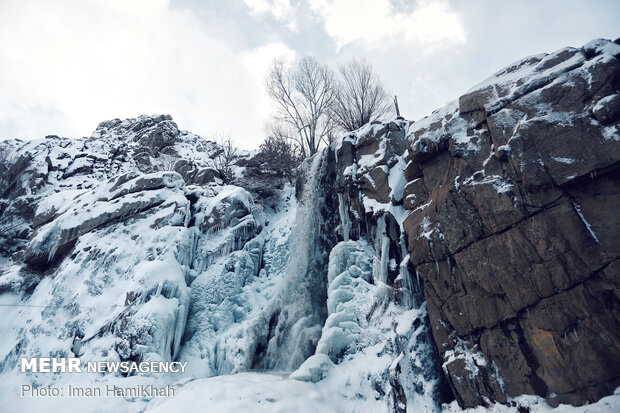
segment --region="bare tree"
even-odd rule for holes
[[[160,162],[158,166],[158,170],[163,171],[173,171],[177,161],[179,160],[179,158],[167,153],[161,153],[159,154]]]
[[[346,131],[352,131],[358,129],[367,123],[381,118],[391,111],[391,104],[390,99],[379,78],[373,71],[372,66],[365,60],[354,60],[345,65],[340,67],[341,77],[330,113],[331,119],[336,126]]]
[[[237,150],[235,146],[235,142],[230,133],[227,134],[216,139],[216,143],[221,147],[221,151],[216,156],[214,160],[215,168],[219,173],[225,183],[231,182],[233,178],[233,174],[232,167],[237,154]]]
[[[259,151],[260,159],[265,163],[266,169],[276,175],[284,176],[291,184],[295,177],[295,171],[303,159],[299,146],[277,127],[272,129],[260,146]]]
[[[294,142],[299,148],[300,143],[296,135],[296,131],[292,128],[286,123],[275,121],[270,121],[265,124],[264,130],[266,137],[274,137],[283,138],[290,141]]]
[[[332,70],[311,57],[304,57],[299,63],[297,70],[293,74],[288,70],[282,60],[275,60],[267,76],[265,83],[268,94],[273,100],[276,106],[278,120],[288,126],[292,131],[292,138],[298,142],[304,157],[313,155],[318,149],[321,143],[325,141],[332,127],[329,111],[334,99],[336,88],[334,74]]]
[[[1,143],[0,144],[0,166],[5,167],[6,167],[11,163],[12,163],[16,156],[14,150],[10,144],[3,142]]]

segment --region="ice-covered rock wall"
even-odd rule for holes
[[[194,377],[203,377],[251,369],[257,338],[263,332],[260,315],[277,285],[275,277],[261,276],[287,258],[287,219],[265,231],[266,214],[243,187],[224,184],[216,162],[220,146],[178,129],[168,116],[143,116],[134,120],[102,122],[91,138],[72,140],[55,137],[29,142],[14,140],[2,142],[4,163],[0,165],[2,188],[0,231],[0,299],[5,315],[0,323],[0,399],[14,401],[8,404],[17,411],[39,411],[50,409],[33,399],[15,398],[22,383],[36,386],[163,385]],[[19,373],[19,358],[38,356],[65,357],[79,356],[82,361],[187,361],[185,375],[69,374]],[[148,398],[118,398],[109,406],[110,412],[131,409],[126,403],[146,403]],[[59,399],[79,410],[97,410],[97,403],[84,407],[78,399]],[[239,151],[234,162],[241,163],[253,154]],[[234,180],[244,168],[233,166]],[[279,233],[267,241],[261,234]],[[288,204],[283,193],[282,205]]]

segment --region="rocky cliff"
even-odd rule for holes
[[[522,393],[544,396],[552,404],[593,402],[620,385],[620,326],[619,321],[620,251],[620,93],[620,45],[609,41],[593,41],[579,49],[569,47],[548,55],[531,56],[507,67],[444,108],[408,128],[407,181],[403,196],[405,208],[410,211],[405,221],[411,263],[423,282],[433,334],[454,394],[463,406],[472,406],[495,400],[503,402]]]
[[[71,140],[52,136],[33,142],[10,140],[1,143],[0,185],[0,304],[6,306],[0,349],[0,396],[18,411],[38,409],[15,397],[14,385],[25,382],[41,386],[67,384],[174,384],[180,393],[165,402],[115,399],[110,411],[177,411],[208,402],[215,410],[224,390],[282,411],[304,403],[310,411],[437,411],[454,399],[463,407],[503,403],[518,407],[523,394],[535,395],[551,404],[594,402],[620,386],[619,272],[620,202],[620,44],[599,39],[582,47],[526,58],[500,71],[452,103],[419,121],[372,122],[303,162],[294,189],[284,179],[252,177],[253,152],[237,152],[231,176],[223,177],[217,161],[222,147],[179,129],[168,115],[102,122],[90,138]],[[87,360],[130,361],[180,360],[189,363],[184,377],[160,375],[23,375],[16,371],[19,357],[41,355],[64,357],[74,354]]]
[[[546,398],[551,405],[562,403],[581,404],[596,401],[620,385],[619,277],[620,273],[620,129],[620,47],[617,43],[597,39],[581,48],[566,48],[551,54],[528,57],[505,68],[452,103],[415,123],[402,121],[370,125],[345,139],[335,149],[338,173],[336,185],[341,202],[341,224],[345,229],[344,238],[376,237],[376,232],[386,229],[389,259],[400,262],[406,252],[398,249],[398,238],[406,237],[410,273],[423,282],[432,332],[449,384],[460,405],[469,407],[497,401],[504,403],[521,394],[533,394]],[[388,271],[383,281],[393,286],[406,281],[402,271]]]

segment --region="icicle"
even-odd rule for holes
[[[418,289],[419,291],[420,287],[420,279],[418,269],[416,265],[415,270],[416,278]]]
[[[375,246],[375,258],[373,261],[373,277],[377,283],[378,280],[383,283],[387,283],[390,240],[386,232],[386,228],[385,215],[383,215],[378,219],[377,224]]]
[[[340,225],[342,236],[345,242],[350,239],[351,223],[348,212],[348,206],[344,194],[339,192],[338,195],[339,208],[340,220],[341,224]]]
[[[598,238],[592,228],[590,224],[586,219],[584,215],[581,210],[581,206],[574,201],[572,201],[575,210],[583,223],[590,234],[596,242],[596,243],[600,243]]]

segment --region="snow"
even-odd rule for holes
[[[320,381],[325,378],[334,365],[330,358],[324,354],[318,353],[310,357],[295,371],[289,377],[296,380],[305,381],[315,383]]]
[[[547,54],[543,52],[542,54],[532,55],[520,59],[469,89],[466,93],[470,93],[499,83],[515,83],[520,79],[529,77],[532,72],[532,64],[539,63]]]
[[[397,325],[396,329],[396,333],[400,335],[406,335],[411,329],[415,320],[420,317],[420,309],[415,309],[415,308],[404,312],[396,319]]]
[[[563,404],[553,408],[546,403],[545,399],[538,396],[528,395],[519,396],[510,400],[513,405],[506,405],[495,403],[487,408],[481,406],[479,407],[467,409],[461,409],[458,405],[456,401],[442,406],[443,413],[484,413],[488,412],[493,413],[511,413],[515,412],[518,405],[528,409],[532,413],[601,413],[616,412],[620,411],[620,388],[617,388],[613,395],[608,396],[601,399],[595,403],[582,406],[574,406]]]
[[[448,138],[464,152],[478,151],[480,148],[473,138],[478,138],[479,131],[471,130],[475,125],[473,122],[469,122],[459,115],[459,104],[458,100],[454,100],[442,108],[435,111],[430,115],[413,123],[408,130],[407,140],[412,146],[421,139],[437,143]]]
[[[431,129],[432,124],[436,122],[442,122],[443,126],[444,119],[448,117],[453,117],[458,114],[458,100],[454,100],[438,110],[433,111],[432,115],[420,119],[413,123],[409,128],[408,137],[412,143],[415,133],[425,130]],[[440,132],[442,128],[435,128],[435,134],[425,134],[425,137],[434,141],[438,141],[444,133]]]
[[[567,164],[573,164],[575,161],[575,159],[562,157],[552,157],[553,160],[560,163]]]
[[[212,214],[214,209],[222,208],[222,205],[229,203],[225,201],[234,199],[240,201],[245,208],[249,210],[253,202],[249,193],[242,188],[233,185],[229,185],[221,188],[217,194],[217,195],[211,198],[205,198],[203,202],[207,202],[203,208],[203,212],[206,217]],[[226,224],[221,226],[227,226]]]
[[[357,163],[355,163],[346,167],[343,173],[344,176],[351,176],[352,178],[352,180],[356,180],[357,174]]]
[[[12,348],[16,344],[15,340],[8,339],[13,335],[9,333],[17,328],[18,328],[19,318],[21,311],[20,306],[19,308],[20,301],[19,297],[15,295],[5,294],[0,294],[0,308],[2,312],[2,317],[0,317],[0,335],[4,338],[0,342],[0,354],[7,354]],[[18,267],[16,265],[13,269],[15,277],[17,274]],[[3,274],[3,279],[7,275]],[[11,270],[8,268],[7,272]]]
[[[618,94],[613,94],[604,97],[597,101],[597,102],[593,107],[593,111],[596,112],[601,110],[605,108],[607,104],[617,98]]]
[[[585,117],[584,115],[579,113],[571,112],[553,111],[549,104],[539,104],[535,106],[538,111],[537,116],[528,119],[528,122],[540,121],[555,125],[566,127],[573,127],[576,119]],[[540,93],[545,89],[543,88],[535,93]],[[546,87],[552,86],[550,85]]]
[[[371,154],[362,155],[358,161],[357,164],[359,168],[360,174],[372,170],[378,163],[381,159],[381,157],[375,153]]]
[[[105,404],[98,398],[20,398],[18,390],[0,383],[0,397],[3,401],[3,411],[7,413],[63,411],[98,412],[158,413],[169,412],[199,413],[240,412],[342,412],[372,413],[384,410],[383,404],[373,399],[361,399],[353,397],[357,390],[371,390],[359,387],[361,383],[352,380],[347,386],[344,382],[346,375],[330,374],[330,378],[315,383],[289,378],[285,375],[248,372],[239,374],[180,381],[174,384],[174,397],[150,400],[140,400],[130,403],[123,398],[105,398]],[[511,399],[513,406],[494,403],[488,408],[480,407],[462,410],[455,401],[437,409],[421,404],[408,406],[408,411],[419,412],[442,411],[446,413],[514,413],[517,406],[528,407],[532,413],[602,413],[615,412],[620,409],[620,388],[613,395],[605,397],[595,403],[578,407],[562,404],[555,408],[550,407],[542,397],[525,395]],[[352,377],[371,371],[383,361],[375,355],[365,358],[367,369],[354,371]],[[120,379],[99,382],[94,385],[120,384]],[[141,383],[146,383],[143,377],[137,377]],[[77,386],[75,379],[79,376],[74,376],[72,385]],[[155,385],[159,383],[150,381]]]
[[[605,55],[618,56],[620,53],[620,45],[613,42],[608,41],[604,39],[596,39],[589,42],[583,46],[583,49],[593,49],[597,52]]]
[[[484,175],[485,171],[481,170],[480,172],[482,173],[484,177],[481,179],[477,180],[474,178],[474,174],[461,183],[464,185],[476,186],[477,185],[491,185],[499,194],[504,193],[512,191],[514,185],[505,178],[498,175],[493,175],[485,176]]]
[[[435,228],[431,228],[431,222],[429,217],[425,215],[420,225],[421,231],[420,236],[419,234],[418,238],[426,238],[427,240],[431,240],[431,236],[432,234],[435,230]],[[423,207],[427,206],[431,203],[427,203],[429,204],[423,205]]]
[[[592,228],[590,224],[586,219],[581,209],[581,206],[574,201],[572,201],[573,205],[574,208],[584,225],[594,240],[599,244],[599,240]]]
[[[73,200],[85,192],[84,190],[70,189],[51,194],[44,198],[37,206],[35,215],[48,215],[53,214],[61,210],[66,210],[71,202]]]
[[[181,412],[185,413],[210,411],[215,412],[284,412],[289,411],[302,412],[336,412],[340,411],[330,398],[310,383],[286,378],[276,375],[248,373],[194,380],[179,387],[175,397],[166,400],[152,402],[147,411],[148,413]]]
[[[603,136],[606,140],[619,141],[620,141],[620,131],[617,125],[610,125],[612,126],[607,126],[603,128]]]
[[[357,130],[353,133],[358,137],[360,137],[368,135],[376,135],[378,131],[384,127],[385,126],[383,123],[379,123],[371,122],[372,123],[368,123]]]
[[[86,154],[83,154],[84,156],[75,159],[71,162],[69,166],[65,171],[65,175],[72,175],[76,173],[81,169],[91,167],[93,163],[93,160],[86,157]]]
[[[457,338],[454,349],[446,351],[444,355],[443,369],[447,371],[447,366],[457,360],[463,360],[465,364],[465,368],[470,372],[470,377],[473,381],[478,374],[478,367],[484,366],[488,365],[485,359],[479,351],[477,351],[475,347],[473,349],[468,347],[467,342]]]

